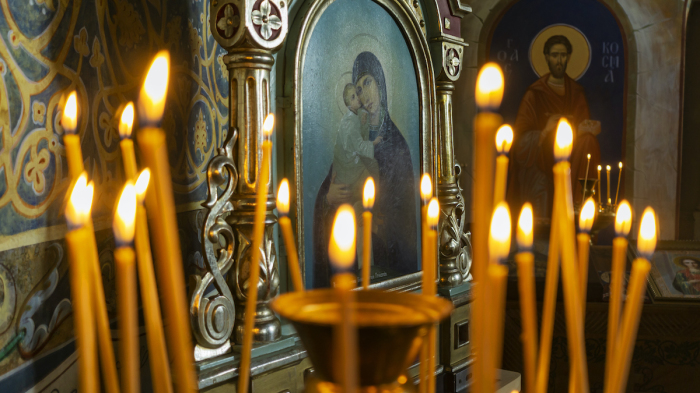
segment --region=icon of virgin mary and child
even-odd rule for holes
[[[329,287],[333,273],[328,258],[328,249],[333,221],[338,207],[342,204],[350,204],[356,209],[356,218],[362,210],[362,196],[364,181],[371,175],[375,181],[376,197],[373,209],[372,252],[374,263],[380,273],[375,277],[388,278],[415,272],[417,268],[417,231],[415,198],[416,188],[409,147],[404,137],[391,118],[387,104],[387,91],[384,71],[378,58],[372,52],[362,52],[355,59],[352,71],[352,83],[347,84],[342,91],[344,103],[348,110],[341,120],[336,133],[332,165],[318,192],[314,207],[313,230],[313,288]]]

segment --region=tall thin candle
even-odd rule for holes
[[[277,199],[277,208],[280,215],[279,222],[287,252],[288,266],[293,285],[295,291],[303,291],[304,288],[299,264],[296,244],[292,230],[291,221],[288,216],[290,204],[289,201],[290,197],[289,184],[286,178],[280,182]]]
[[[427,239],[428,228],[427,227],[427,213],[428,205],[432,196],[432,182],[429,174],[425,173],[421,177],[420,192],[422,204],[421,211],[421,236],[422,254],[421,263],[423,271],[422,280],[422,288],[424,292],[428,290],[430,286],[429,282],[429,278],[426,272],[426,267],[429,263]],[[428,374],[429,376],[429,354],[430,346],[429,344],[430,336],[428,331],[421,345],[419,373],[420,377],[419,389],[420,393],[428,393],[429,387]]]
[[[496,378],[496,370],[500,368],[502,357],[502,342],[504,322],[506,291],[506,282],[508,270],[504,263],[509,254],[511,239],[511,220],[508,205],[504,202],[500,202],[496,207],[491,220],[489,242],[490,263],[489,270],[489,283],[490,295],[488,301],[491,302],[489,306],[492,329],[488,329],[494,338],[491,344],[492,358],[491,369],[487,373],[494,382]]]
[[[372,210],[375,198],[375,189],[374,182],[372,177],[368,177],[365,183],[363,194],[363,205],[365,210],[362,215],[363,221],[363,242],[362,249],[363,253],[362,258],[362,281],[363,289],[369,289],[371,266],[370,266],[372,251]]]
[[[607,189],[606,191],[607,193],[607,204],[610,205],[611,205],[610,189],[610,173],[611,169],[610,165],[607,165],[606,168]]]
[[[437,233],[436,229],[439,221],[440,213],[439,203],[437,198],[433,197],[429,202],[426,214],[426,252],[427,258],[426,268],[424,268],[424,277],[428,276],[423,283],[428,284],[423,287],[423,294],[430,296],[436,296],[437,237]],[[428,332],[428,368],[427,381],[428,393],[434,393],[436,386],[435,376],[436,362],[436,342],[437,338],[435,325],[431,325]]]
[[[537,317],[534,270],[534,255],[531,251],[533,242],[533,215],[531,203],[525,203],[519,217],[516,237],[519,249],[519,253],[515,256],[518,272],[518,285],[519,289],[522,326],[523,355],[525,388],[526,392],[535,392],[535,379],[537,356]]]
[[[591,154],[587,154],[587,164],[585,173],[583,189],[581,202],[582,201],[583,203],[585,200],[585,195],[587,190],[588,178],[588,174],[591,156]]]
[[[600,165],[599,164],[597,168],[598,174],[598,179],[597,183],[598,189],[598,205],[601,209],[602,207],[602,199],[601,194],[602,196],[601,185],[601,174],[602,166]]]
[[[496,136],[496,149],[498,154],[496,160],[496,173],[494,189],[494,206],[505,200],[506,189],[507,185],[507,175],[509,159],[508,155],[513,139],[513,129],[507,124],[501,126],[498,130]]]
[[[616,206],[617,204],[619,193],[620,185],[622,174],[622,169],[623,165],[622,162],[619,162],[618,166],[619,170],[618,177],[618,182],[616,191],[615,204]]]
[[[76,133],[78,112],[77,95],[74,90],[69,94],[64,107],[61,121],[61,125],[64,130],[64,134],[63,141],[65,146],[69,172],[70,176],[74,181],[82,173],[84,169],[80,138]]]

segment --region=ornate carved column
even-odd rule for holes
[[[261,130],[264,119],[272,109],[270,99],[270,72],[274,63],[273,53],[280,47],[286,36],[288,27],[287,2],[280,0],[212,0],[210,4],[210,26],[213,36],[229,53],[223,58],[229,72],[229,132],[224,144],[210,163],[208,169],[209,197],[203,205],[209,209],[202,233],[205,269],[192,276],[190,314],[197,346],[195,356],[198,361],[227,351],[231,341],[241,343],[249,273],[250,261],[255,252],[261,254],[259,265],[261,271],[259,283],[254,283],[258,289],[258,301],[255,318],[254,339],[257,343],[273,341],[280,337],[280,322],[268,306],[269,302],[279,292],[279,272],[272,234],[273,226],[278,220],[272,212],[275,202],[271,190],[272,180],[267,184],[258,184],[259,165],[262,159],[259,147],[264,139]],[[265,236],[261,250],[251,250],[255,195],[258,187],[265,187],[269,193],[266,203]],[[216,291],[206,293],[212,283]]]

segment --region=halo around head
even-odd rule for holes
[[[564,24],[555,24],[546,27],[535,36],[530,46],[529,53],[529,58],[533,71],[540,77],[550,72],[543,52],[545,43],[549,38],[555,35],[564,35],[570,42],[573,48],[568,64],[566,72],[568,76],[575,80],[581,78],[589,68],[591,60],[591,47],[590,43],[584,34],[576,28],[572,26]]]

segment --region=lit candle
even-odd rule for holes
[[[134,107],[132,102],[129,102],[124,108],[120,119],[119,132],[121,138],[120,145],[125,174],[127,180],[136,181],[137,169],[136,160],[133,141],[131,137],[133,127],[134,113]]]
[[[370,274],[371,268],[370,263],[372,252],[372,241],[371,237],[372,233],[372,210],[375,198],[375,189],[374,182],[372,177],[368,177],[365,183],[363,194],[363,205],[365,210],[362,215],[363,221],[363,244],[362,267],[363,274],[362,279],[363,288],[368,290],[370,283]]]
[[[622,173],[622,169],[623,165],[622,162],[619,162],[618,166],[619,168],[618,181],[615,200],[615,205],[617,205],[618,198],[619,194],[620,185]]]
[[[74,90],[69,94],[64,107],[61,121],[61,125],[64,130],[64,134],[63,141],[65,146],[69,172],[72,179],[75,180],[84,171],[83,158],[81,148],[80,137],[76,134],[77,126],[78,107],[77,100],[77,95]]]
[[[513,129],[507,124],[501,126],[498,130],[496,136],[496,149],[498,154],[496,160],[496,170],[494,196],[494,206],[505,200],[506,189],[507,185],[507,175],[509,159],[508,154],[512,144],[513,138]]]
[[[238,385],[238,392],[247,392],[249,384],[254,323],[257,304],[258,286],[260,267],[261,248],[263,243],[265,224],[266,204],[270,174],[272,143],[270,138],[274,127],[274,116],[270,113],[264,120],[262,129],[264,137],[262,148],[262,158],[257,186],[256,203],[254,215],[253,234],[248,282],[250,282],[247,293],[243,338]]]
[[[601,187],[601,174],[602,166],[600,165],[599,164],[597,168],[598,174],[598,179],[597,183],[598,189],[598,204],[599,208],[602,208],[602,203],[601,194],[602,196]]]
[[[490,312],[491,328],[488,330],[493,338],[491,344],[493,364],[487,374],[493,378],[486,381],[496,381],[496,370],[500,368],[502,353],[502,343],[505,307],[506,284],[508,269],[505,263],[510,251],[511,235],[511,220],[508,205],[504,202],[500,202],[494,211],[490,226],[489,249],[491,263],[489,265],[489,283],[488,287],[489,293],[488,300],[490,304],[487,308]]]
[[[610,205],[611,205],[610,188],[610,173],[611,169],[610,165],[607,165],[606,168],[607,188],[607,204]]]
[[[582,202],[586,201],[585,200],[585,195],[587,187],[589,165],[590,165],[591,154],[587,154],[587,164],[585,173],[583,189],[582,198]]]
[[[293,285],[295,291],[303,291],[304,287],[301,274],[296,246],[291,224],[291,221],[288,216],[290,205],[290,194],[288,181],[285,177],[280,183],[277,198],[277,209],[280,214],[279,223],[283,236],[283,238],[287,252],[288,266]]]
[[[570,166],[568,159],[571,153],[573,138],[573,131],[566,119],[562,118],[558,125],[554,149],[554,157],[557,162],[554,167],[554,177],[555,185],[554,198],[559,200],[559,210],[557,216],[553,218],[559,221],[559,226],[563,283],[567,332],[570,357],[575,368],[575,373],[571,376],[576,382],[575,389],[580,392],[588,392],[587,366],[585,356],[585,344],[583,332],[583,320],[579,287],[575,245],[574,242],[575,234],[570,176]]]
[[[656,246],[656,223],[654,211],[651,207],[646,207],[640,225],[639,235],[637,245],[640,256],[633,262],[621,326],[617,339],[619,347],[615,352],[610,385],[606,387],[605,393],[612,393],[625,391],[640,318],[643,304],[647,278],[651,266],[649,261],[652,257]]]
[[[116,209],[113,226],[116,248],[114,254],[116,269],[118,320],[120,335],[121,383],[122,391],[129,393],[138,393],[140,389],[139,367],[138,310],[136,295],[136,281],[135,254],[132,247],[135,231],[135,219],[137,204],[135,187],[132,182],[128,181],[123,190]]]
[[[439,221],[440,213],[438,198],[432,197],[428,205],[426,215],[426,234],[427,262],[424,269],[424,280],[423,293],[428,296],[435,296],[436,294],[437,238],[437,233],[436,229]],[[428,338],[427,387],[427,393],[434,393],[436,384],[435,378],[436,360],[436,344],[437,338],[435,325],[431,325],[428,331]]]
[[[339,367],[336,371],[336,380],[340,382],[344,392],[355,392],[357,384],[356,333],[353,322],[352,311],[353,294],[351,290],[354,288],[356,278],[352,271],[356,256],[356,229],[354,211],[350,205],[344,204],[338,208],[332,229],[329,247],[329,259],[334,271],[333,281],[339,301],[339,310],[340,316],[336,334],[334,334],[336,351],[339,355],[337,359]]]
[[[587,291],[589,257],[590,241],[590,233],[594,221],[596,208],[593,198],[588,198],[585,202],[581,210],[579,220],[579,227],[580,231],[577,235],[579,273],[581,294],[582,306],[582,321],[585,321],[585,314]]]
[[[75,334],[78,356],[78,386],[80,392],[98,392],[100,386],[99,381],[97,351],[94,321],[91,304],[91,286],[84,283],[91,281],[90,267],[94,262],[92,253],[84,246],[93,235],[88,224],[94,189],[92,183],[87,184],[87,175],[84,173],[75,179],[65,213],[69,231],[66,235],[66,240],[70,264],[71,293]]]
[[[163,115],[169,74],[169,55],[167,51],[161,51],[156,56],[148,72],[138,101],[139,119],[142,123],[138,138],[145,166],[151,169],[152,188],[146,198],[148,213],[152,215],[153,231],[159,235],[154,237],[157,272],[159,280],[160,297],[167,300],[164,304],[164,316],[167,321],[167,337],[173,362],[173,374],[175,387],[178,392],[190,392],[196,389],[196,381],[193,367],[194,361],[183,268],[174,201],[171,176],[164,131],[156,127]]]
[[[622,308],[622,287],[625,275],[626,259],[628,243],[627,237],[631,229],[632,221],[632,211],[628,201],[622,200],[619,205],[616,212],[615,223],[615,228],[616,236],[613,240],[613,248],[609,287],[609,312],[607,334],[606,367],[606,381],[611,377],[610,372],[613,366],[614,354],[616,352],[617,344],[620,315]]]
[[[429,247],[427,244],[427,236],[428,232],[427,225],[427,211],[430,200],[432,197],[432,182],[429,174],[425,173],[421,177],[420,192],[422,202],[421,213],[421,228],[422,254],[421,263],[423,271],[422,280],[422,287],[423,293],[429,293],[430,289],[429,274],[425,269],[429,269]],[[429,383],[428,379],[429,371],[429,330],[421,346],[419,373],[420,375],[420,382],[419,391],[422,393],[427,393],[429,389]]]
[[[475,97],[477,106],[482,111],[476,116],[474,127],[475,132],[474,171],[475,181],[472,201],[473,223],[472,239],[473,251],[473,259],[472,272],[475,282],[472,315],[474,339],[472,343],[472,350],[475,355],[473,378],[474,391],[481,392],[486,388],[483,384],[486,362],[481,360],[487,351],[484,345],[484,326],[486,313],[484,305],[488,273],[488,234],[493,202],[493,188],[492,181],[494,173],[493,165],[494,157],[493,143],[496,129],[502,124],[502,117],[494,112],[500,107],[503,94],[504,83],[502,71],[496,63],[487,63],[480,71],[477,79]],[[493,387],[491,381],[488,386]]]
[[[534,271],[534,256],[531,251],[533,242],[533,211],[530,203],[525,203],[519,217],[516,238],[519,250],[515,257],[518,271],[518,285],[519,289],[522,324],[522,332],[525,388],[525,392],[535,392],[535,377],[537,357],[537,318]]]
[[[150,179],[150,169],[144,169],[139,175],[135,185],[137,199],[135,243],[140,289],[147,335],[147,341],[151,371],[152,385],[155,393],[172,393],[172,380],[165,342],[161,311],[153,265],[146,212],[144,202]]]

